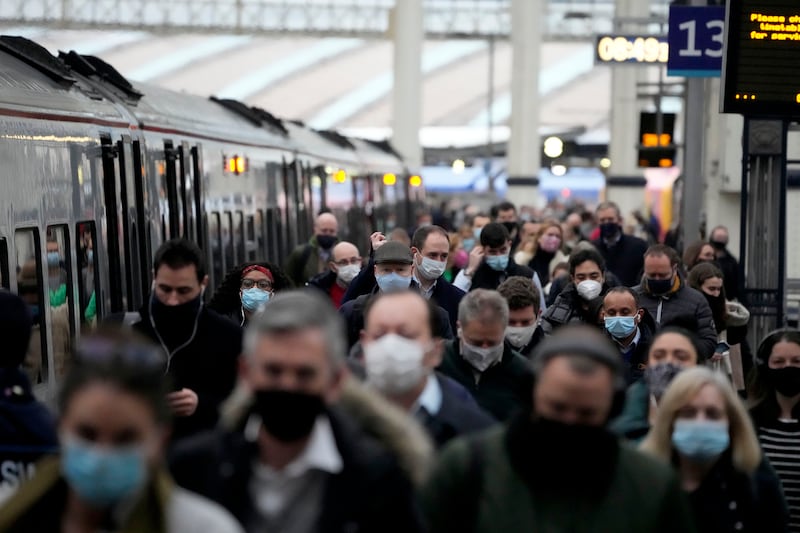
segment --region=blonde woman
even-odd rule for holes
[[[526,265],[535,271],[538,275],[543,286],[550,281],[550,274],[558,263],[564,262],[569,259],[561,250],[563,239],[563,232],[561,226],[557,221],[551,220],[541,224],[537,233],[533,236],[528,237],[520,246],[520,250],[514,255],[514,261],[520,265]]]
[[[689,499],[699,533],[736,532],[787,532],[788,512],[778,478],[761,453],[756,435],[747,412],[725,376],[706,367],[696,367],[682,372],[673,380],[662,399],[653,427],[641,446],[642,450],[672,464],[678,473],[682,487]]]

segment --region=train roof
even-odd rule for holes
[[[303,146],[302,152],[328,162],[335,163],[348,167],[352,170],[360,165],[360,161],[353,147],[338,140],[329,135],[327,136],[298,122],[288,121],[284,123],[289,133],[289,136]]]
[[[39,45],[22,37],[0,36],[0,104],[5,114],[25,118],[37,118],[129,127],[131,117],[116,103],[94,89],[86,79],[72,72],[70,68]]]
[[[405,174],[407,170],[402,160],[391,147],[388,142],[375,142],[351,137],[350,141],[354,146],[361,162],[365,169],[371,173],[393,173],[397,175]]]

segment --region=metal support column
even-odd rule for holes
[[[751,339],[762,339],[767,332],[784,325],[785,310],[786,242],[786,203],[787,181],[786,175],[787,145],[787,122],[779,120],[758,120],[745,118],[743,145],[742,207],[740,255],[745,283],[744,302],[750,311],[749,334]]]
[[[512,0],[511,13],[511,39],[513,50],[511,134],[508,151],[508,190],[507,197],[519,205],[535,205],[539,203],[538,184],[538,176],[541,165],[541,145],[538,130],[540,120],[539,77],[542,25],[543,0]]]
[[[393,127],[392,144],[405,159],[412,172],[418,172],[422,164],[422,151],[419,139],[419,135],[422,119],[422,77],[421,62],[423,39],[423,11],[422,0],[396,0],[393,17],[394,63],[394,81],[392,98],[393,110],[392,123]]]

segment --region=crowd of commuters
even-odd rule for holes
[[[27,362],[38,318],[24,294],[0,293],[0,503],[0,531],[329,532],[573,531],[578,532],[800,532],[800,332],[784,328],[761,339],[747,339],[748,310],[740,301],[739,265],[727,248],[729,235],[723,226],[680,252],[659,242],[659,233],[639,215],[631,228],[615,204],[543,214],[505,201],[485,211],[418,213],[415,228],[372,233],[367,244],[341,241],[335,215],[320,213],[309,241],[293,250],[284,265],[261,261],[235,266],[217,287],[209,287],[204,254],[195,243],[182,239],[167,241],[154,253],[151,293],[140,311],[107,317],[63,354],[57,411],[37,401]],[[58,304],[59,287],[52,288],[51,304]]]

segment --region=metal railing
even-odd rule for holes
[[[297,34],[332,37],[386,38],[393,32],[391,21],[395,0],[171,0],[167,2],[160,0],[3,0],[0,4],[0,22],[7,24],[44,26],[62,28],[133,29],[156,33],[180,31],[209,33],[280,34]],[[511,0],[424,0],[424,23],[427,38],[448,38],[503,39],[509,37],[511,24]],[[614,31],[614,0],[548,0],[541,18],[545,40],[585,40],[596,34]],[[667,0],[653,0],[651,11],[654,22],[664,21],[668,7]]]

